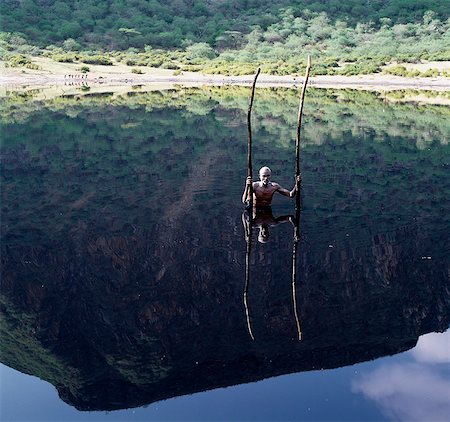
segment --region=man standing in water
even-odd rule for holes
[[[250,186],[253,186],[253,205],[257,207],[267,207],[271,206],[273,196],[275,192],[277,192],[285,196],[292,198],[296,196],[296,186],[290,191],[282,187],[277,183],[271,181],[271,172],[270,168],[265,166],[259,170],[259,175],[260,181],[252,183],[252,178],[247,176],[247,179],[242,198],[243,203],[250,203]],[[299,175],[299,182],[301,182],[301,178]]]

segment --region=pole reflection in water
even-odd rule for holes
[[[302,334],[300,321],[296,294],[297,276],[297,265],[298,245],[300,241],[300,215],[301,211],[300,200],[300,191],[298,190],[296,197],[296,202],[294,222],[293,243],[292,273],[292,286],[293,308],[296,323],[298,338],[298,340],[302,340]]]
[[[250,309],[248,303],[250,280],[250,262],[252,250],[252,227],[259,228],[258,241],[263,244],[269,242],[270,238],[270,233],[269,228],[288,221],[292,223],[294,227],[292,263],[292,290],[294,314],[297,329],[298,339],[302,340],[301,327],[296,297],[297,257],[298,244],[300,240],[299,223],[300,225],[300,207],[296,206],[296,215],[285,215],[275,218],[271,207],[259,207],[253,208],[252,212],[246,209],[242,214],[242,220],[246,244],[245,271],[245,283],[244,287],[243,300],[246,318],[246,322],[248,333],[252,340],[255,340],[251,322]]]
[[[244,227],[244,232],[246,240],[246,257],[245,261],[246,265],[245,276],[245,281],[244,294],[243,298],[246,317],[247,328],[250,336],[252,340],[255,340],[252,330],[249,310],[248,303],[248,296],[250,277],[250,258],[252,242],[252,216],[247,213],[249,212],[245,211],[242,215],[242,219]]]

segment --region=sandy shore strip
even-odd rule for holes
[[[33,57],[32,63],[40,69],[16,68],[5,67],[5,63],[0,60],[0,87],[7,90],[12,90],[26,86],[32,87],[57,85],[62,86],[81,84],[92,86],[99,85],[131,85],[166,84],[188,86],[216,85],[251,85],[254,75],[238,76],[228,76],[204,74],[199,72],[183,72],[166,69],[152,68],[141,66],[134,69],[142,73],[133,73],[131,67],[116,61],[113,66],[89,65],[89,73],[80,73],[80,63],[60,63],[44,57]],[[411,78],[395,76],[387,74],[374,74],[355,76],[316,76],[310,78],[310,86],[321,88],[340,88],[359,89],[376,91],[407,90],[450,91],[450,78],[443,77],[425,78]],[[258,79],[258,86],[271,87],[283,86],[288,87],[296,87],[302,84],[303,76],[277,76],[261,74]],[[450,62],[444,62],[443,66],[450,69]]]
[[[81,84],[92,86],[97,85],[131,85],[166,84],[188,86],[217,85],[251,85],[254,75],[238,76],[228,76],[204,74],[199,72],[184,72],[143,66],[131,68],[123,63],[115,61],[112,66],[96,65],[88,65],[89,73],[80,73],[80,63],[60,63],[45,57],[32,57],[32,63],[39,69],[17,68],[5,67],[5,63],[0,60],[0,87],[7,90],[14,90],[18,87],[27,86],[31,87],[56,85],[63,86]],[[423,77],[410,78],[384,74],[373,74],[356,76],[316,76],[310,78],[310,86],[321,88],[345,88],[378,91],[405,90],[450,91],[450,78],[442,77],[427,78]],[[277,76],[261,74],[258,79],[258,86],[271,87],[283,86],[288,87],[296,87],[302,84],[303,76]],[[422,66],[439,66],[443,69],[450,70],[450,62],[435,63],[431,62]]]
[[[152,74],[114,73],[64,74],[56,74],[40,73],[29,71],[25,73],[9,72],[0,74],[0,86],[13,90],[15,86],[38,86],[83,84],[90,85],[94,84],[117,85],[166,84],[195,86],[208,85],[250,85],[253,80],[253,75],[241,76],[206,75],[201,73],[187,72],[174,76],[172,71]],[[310,77],[309,86],[320,88],[343,88],[373,90],[394,90],[405,89],[443,91],[450,91],[450,79],[445,77],[425,78],[409,78],[378,74],[376,75],[346,76],[320,76]],[[279,86],[294,87],[301,85],[303,81],[303,77],[283,76],[261,75],[258,79],[258,86],[273,87]]]

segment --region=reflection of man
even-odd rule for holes
[[[254,220],[250,221],[250,216],[248,211],[244,211],[242,215],[242,220],[245,232],[246,241],[251,235],[251,228],[254,227],[259,228],[258,241],[261,243],[268,243],[270,234],[269,228],[280,224],[289,221],[294,225],[294,217],[290,215],[281,216],[276,218],[273,215],[271,207],[265,207],[261,208],[254,208],[253,219]]]
[[[252,178],[247,176],[247,179],[242,198],[243,203],[250,203],[250,186],[253,186],[253,206],[271,206],[273,196],[275,192],[277,192],[285,196],[292,198],[296,196],[296,186],[290,191],[282,187],[277,183],[271,181],[271,171],[269,167],[262,167],[259,172],[260,181],[252,183]],[[299,182],[301,181],[301,177],[299,176]]]

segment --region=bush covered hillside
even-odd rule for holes
[[[2,30],[8,32],[20,32],[29,43],[43,46],[64,41],[71,37],[81,44],[112,49],[125,49],[129,47],[143,47],[149,45],[165,48],[181,48],[188,43],[205,42],[214,47],[233,47],[242,37],[256,29],[273,33],[272,25],[282,21],[288,7],[294,17],[301,17],[306,8],[313,13],[325,12],[328,19],[344,21],[350,27],[365,24],[378,29],[387,23],[404,24],[421,22],[425,12],[433,11],[438,19],[445,20],[450,16],[450,2],[445,0],[243,0],[50,0],[2,0],[0,10]],[[315,31],[321,31],[319,21]]]
[[[356,74],[381,72],[380,67],[392,61],[450,60],[450,2],[446,0],[254,0],[70,0],[1,0],[0,6],[1,26],[0,47],[4,57],[13,65],[21,65],[25,59],[10,54],[46,54],[58,61],[77,61],[79,52],[98,53],[116,52],[116,58],[132,66],[148,66],[187,70],[200,70],[212,73],[243,74],[253,71],[255,63],[262,64],[266,72],[276,74],[293,74],[303,71],[302,64],[307,54],[315,56],[315,74]],[[105,62],[112,64],[111,57],[104,57]]]

